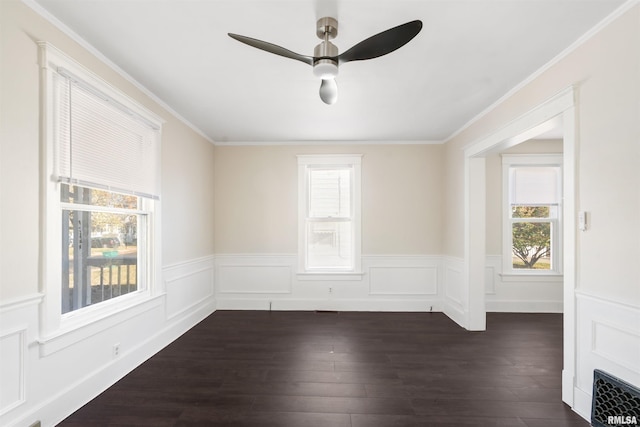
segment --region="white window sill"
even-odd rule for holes
[[[563,275],[558,273],[552,272],[548,272],[532,273],[528,272],[518,273],[509,272],[507,273],[501,273],[499,274],[504,282],[554,282],[563,283]]]
[[[37,341],[40,347],[40,356],[45,357],[85,339],[124,321],[140,315],[145,312],[162,306],[164,302],[164,294],[150,296],[146,291],[125,301],[112,300],[99,304],[83,313],[73,313],[62,320],[60,329],[49,335],[40,337]],[[120,298],[125,299],[126,295]]]
[[[305,281],[361,281],[365,273],[363,272],[352,272],[330,271],[320,271],[316,272],[298,272],[297,275],[298,280]]]

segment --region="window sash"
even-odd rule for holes
[[[325,221],[311,221],[306,222],[306,268],[309,270],[351,271],[354,267],[354,231],[353,222],[349,220]],[[320,226],[320,229],[314,229],[314,226]],[[335,228],[330,226],[335,224]],[[322,225],[325,225],[324,230]]]
[[[515,219],[511,222],[510,229],[511,254],[512,262],[509,264],[511,269],[516,270],[530,272],[552,272],[558,270],[556,265],[558,258],[555,252],[559,249],[559,245],[556,242],[558,230],[557,229],[558,221],[554,219],[537,219],[526,218],[526,220],[522,221]],[[522,267],[516,268],[513,263],[513,257],[516,257],[513,241],[514,227],[517,224],[549,224],[549,253],[548,258],[549,260],[549,268],[530,268]],[[543,257],[545,258],[540,258],[541,260],[548,257]],[[534,254],[528,254],[532,256]]]
[[[132,213],[129,209],[117,212],[113,209],[97,206],[92,209],[75,209],[84,206],[75,204],[64,204],[61,210],[63,219],[72,213],[86,212],[90,215],[103,213],[121,215],[134,215],[136,219],[136,245],[135,257],[122,253],[120,247],[104,247],[94,246],[94,239],[103,237],[93,237],[91,230],[87,230],[82,242],[87,248],[82,250],[77,241],[79,237],[75,232],[71,244],[73,259],[68,256],[66,247],[68,239],[63,235],[71,230],[62,228],[62,285],[61,316],[63,320],[75,317],[79,314],[95,310],[97,305],[103,306],[125,297],[129,297],[146,292],[148,283],[145,265],[147,243],[147,229],[149,222],[149,214],[145,212]],[[105,258],[99,257],[102,251]]]

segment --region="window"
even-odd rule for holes
[[[145,248],[149,212],[142,209],[145,203],[144,199],[140,197],[61,183],[62,245],[61,310],[63,314],[127,294],[145,289],[146,285],[144,270],[139,268],[138,249],[139,240],[141,248]]]
[[[107,315],[129,304],[148,299],[151,295],[157,249],[152,245],[159,226],[154,219],[159,197],[159,177],[160,119],[79,65],[49,44],[40,43],[44,120],[43,146],[46,162],[45,181],[46,197],[43,209],[46,234],[44,248],[45,334],[53,334],[72,318],[77,322],[83,316]]]
[[[503,155],[503,181],[504,220],[503,243],[504,269],[506,273],[521,274],[561,274],[562,178],[561,167],[562,157],[558,155]]]
[[[360,273],[361,268],[360,253],[360,180],[361,155],[341,155],[325,156],[306,155],[298,157],[299,171],[299,263],[301,273],[341,274],[348,273]]]

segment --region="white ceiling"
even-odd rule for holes
[[[443,141],[559,54],[620,6],[625,0],[219,0],[36,0],[38,4],[160,99],[209,138],[218,143],[316,141]],[[339,19],[339,33],[334,42],[342,52],[360,41],[386,29],[418,18],[424,22],[423,30],[413,41],[395,52],[379,58],[342,64],[338,78],[339,96],[337,104],[325,105],[318,97],[319,82],[308,65],[251,48],[228,37],[228,32],[254,37],[311,57],[319,40],[315,34],[315,21],[325,15]]]

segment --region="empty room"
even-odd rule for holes
[[[640,35],[639,0],[151,0],[0,0],[0,426],[56,426],[499,426],[534,427],[640,425]]]

